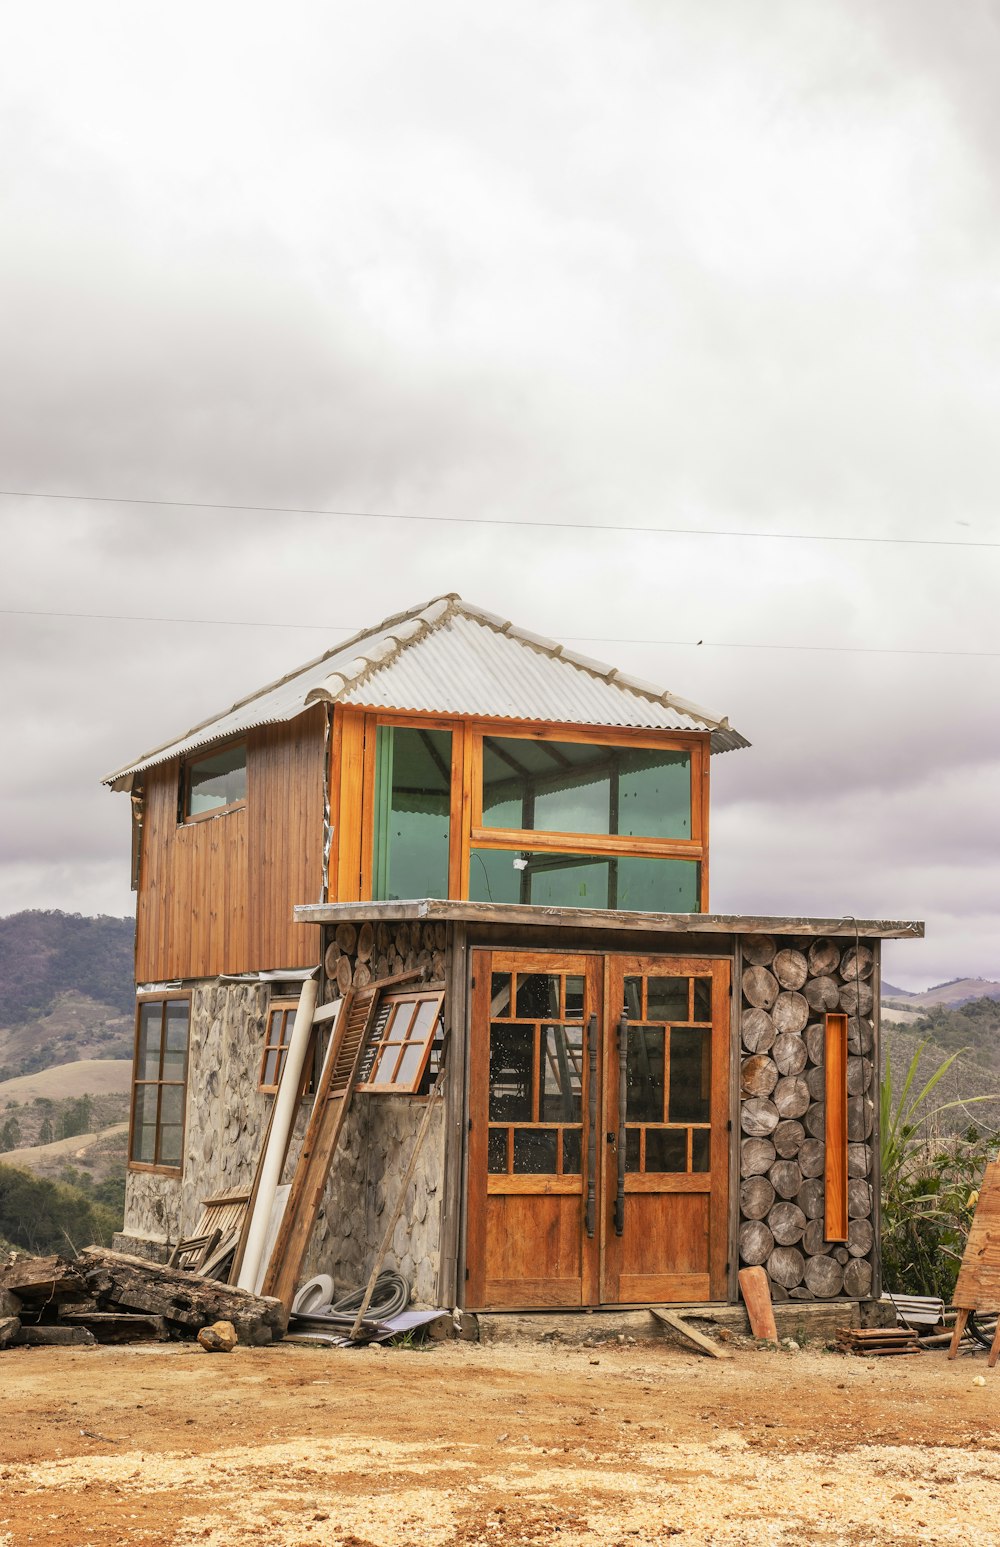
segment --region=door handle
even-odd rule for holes
[[[596,1157],[597,1149],[596,1132],[597,1110],[597,1017],[594,1013],[589,1019],[587,1032],[589,1081],[588,1086],[588,1126],[587,1159],[588,1174],[586,1208],[586,1231],[589,1238],[594,1238],[596,1227]]]
[[[617,1151],[617,1190],[614,1221],[616,1235],[620,1237],[624,1234],[625,1212],[626,1135],[627,1087],[627,1043],[628,1015],[623,1011],[618,1024],[619,1085],[618,1094],[619,1121]]]

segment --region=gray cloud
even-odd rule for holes
[[[962,25],[925,0],[858,1],[531,7],[378,6],[350,14],[315,5],[221,7],[198,13],[199,47],[176,17],[111,2],[84,11],[52,0],[12,18],[0,115],[0,486],[505,519],[995,539],[999,213],[994,188],[998,30],[993,6],[966,6]],[[755,749],[716,761],[712,902],[721,909],[926,915],[928,942],[893,949],[895,980],[996,971],[996,660],[714,648],[719,642],[992,651],[1000,552],[701,539],[0,500],[0,606],[322,625],[316,632],[0,617],[0,704],[12,749],[0,785],[0,905],[128,909],[126,803],[98,788],[98,776],[388,612],[449,588],[730,714]],[[706,639],[702,649],[617,641]]]

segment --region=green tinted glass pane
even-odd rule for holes
[[[692,1171],[697,1172],[706,1172],[711,1169],[710,1160],[710,1143],[711,1135],[709,1129],[694,1129],[692,1135]]]
[[[525,1129],[514,1129],[513,1169],[515,1174],[555,1174],[557,1169],[557,1135],[555,1130]]]
[[[533,852],[472,849],[470,859],[469,900],[551,906],[690,913],[699,911],[700,865],[696,862],[670,859],[618,858]]]
[[[687,752],[658,751],[638,749],[621,749],[618,753],[618,824],[615,830],[624,835],[688,840],[691,836],[691,789],[690,756]]]
[[[539,1083],[539,1120],[575,1123],[581,1121],[582,1070],[583,1066],[583,1026],[548,1025],[541,1028]]]
[[[558,1016],[560,1008],[560,979],[557,975],[541,974],[518,974],[516,984],[515,1015],[520,1018],[541,1018],[545,1016]]]
[[[569,1175],[579,1175],[581,1170],[581,1130],[572,1128],[564,1128],[563,1133],[563,1150],[562,1173]]]
[[[617,860],[617,902],[613,905],[624,910],[693,913],[700,912],[700,867],[697,862],[671,859],[653,859],[628,857]]]
[[[689,1014],[689,980],[685,977],[657,977],[649,977],[647,984],[647,1013],[650,1020],[679,1021],[687,1022]]]
[[[630,1025],[626,1028],[628,1037],[627,1066],[626,1114],[629,1122],[663,1122],[664,1068],[664,1031],[660,1028]]]
[[[656,1129],[649,1128],[646,1132],[646,1145],[645,1172],[687,1172],[687,1131]]]
[[[507,1129],[490,1129],[488,1137],[488,1172],[495,1174],[504,1174],[507,1169]]]
[[[592,833],[683,839],[691,837],[691,778],[689,753],[508,737],[485,737],[483,744],[483,820],[486,827],[555,832]]]
[[[530,1027],[499,1023],[491,1027],[490,1050],[490,1084],[489,1117],[491,1121],[531,1121],[533,1116],[532,1105],[533,1086],[532,1071],[534,1056],[534,1030]]]
[[[673,1027],[670,1032],[670,1084],[668,1110],[668,1120],[672,1122],[686,1122],[707,1123],[711,1118],[711,1032],[688,1027]]]
[[[421,730],[382,726],[377,730],[373,855],[373,900],[432,897],[447,898],[450,801],[451,732],[438,730]]]
[[[135,1072],[136,1079],[159,1079],[159,1066],[163,1004],[158,1001],[139,1004],[139,1031]]]
[[[196,815],[246,800],[247,777],[246,745],[227,748],[188,764],[187,770],[188,786],[188,815]]]

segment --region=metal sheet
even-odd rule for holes
[[[114,788],[127,788],[136,772],[263,725],[289,721],[316,703],[343,703],[363,707],[517,719],[522,721],[683,731],[711,731],[713,751],[720,752],[750,745],[728,722],[664,690],[579,655],[448,594],[388,620],[339,647],[104,778]]]

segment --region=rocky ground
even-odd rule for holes
[[[181,1344],[71,1350],[14,1350],[0,1356],[0,1547],[110,1547],[115,1544],[300,1547],[468,1547],[474,1544],[578,1544],[635,1547],[665,1543],[797,1547],[819,1543],[871,1547],[1000,1544],[1000,1369],[988,1373],[984,1354],[948,1363],[940,1352],[911,1358],[863,1359],[810,1350],[775,1352],[741,1346],[723,1363],[654,1341],[596,1346],[438,1344],[426,1349],[325,1350],[287,1345],[214,1356]]]

